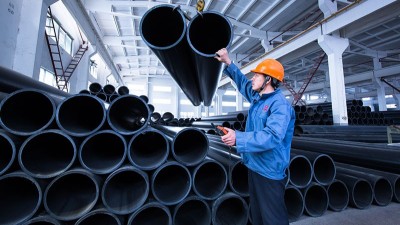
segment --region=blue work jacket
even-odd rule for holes
[[[239,91],[250,103],[245,132],[236,131],[236,144],[237,150],[241,155],[243,163],[251,170],[269,179],[278,180],[285,178],[285,169],[288,167],[290,159],[290,151],[294,128],[295,118],[295,113],[293,108],[282,93],[280,88],[271,93],[259,95],[259,93],[252,90],[251,80],[247,79],[236,65],[231,63],[224,71],[236,84]]]

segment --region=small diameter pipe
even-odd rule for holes
[[[146,173],[134,167],[130,166],[125,166],[110,174],[105,181],[103,186],[101,195],[103,203],[108,210],[113,213],[120,215],[124,215],[132,213],[143,205],[146,200],[149,193],[149,179]]]
[[[126,157],[127,147],[125,139],[123,136],[111,130],[102,130],[91,135],[86,138],[85,139],[80,146],[79,155],[79,160],[82,166],[86,169],[93,173],[98,174],[108,174],[114,171],[121,166],[124,161]]]
[[[19,151],[18,160],[21,169],[29,175],[38,178],[53,178],[65,172],[74,164],[77,154],[76,145],[73,139],[62,131],[53,129],[55,130],[46,130],[31,136],[24,141]]]

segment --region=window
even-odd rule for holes
[[[180,104],[183,105],[192,105],[192,104],[189,100],[185,99],[181,99],[183,100],[180,100]]]
[[[153,91],[158,92],[172,92],[172,88],[169,86],[153,86]]]
[[[40,67],[39,81],[52,86],[55,87],[57,87],[56,81],[54,73],[51,72],[42,67],[41,69]]]
[[[171,100],[169,99],[159,99],[155,98],[154,100],[153,98],[153,104],[163,104],[167,105],[171,104]]]
[[[46,32],[48,35],[52,35],[54,36],[56,34],[59,40],[58,45],[65,50],[68,54],[72,55],[72,39],[70,35],[63,29],[55,19],[53,19],[54,25],[54,30],[50,27],[47,26],[52,26],[52,20],[51,18],[47,17],[46,22]],[[51,37],[54,41],[56,41],[54,37]],[[55,34],[54,35],[54,31],[55,29]]]
[[[96,62],[94,60],[90,60],[90,64],[89,71],[92,76],[97,79],[98,78],[97,73],[98,70]]]

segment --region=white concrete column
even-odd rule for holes
[[[324,14],[324,18],[326,18],[330,16],[332,14],[337,11],[337,1],[327,0],[318,0],[319,7]]]
[[[209,106],[204,106],[205,110],[205,116],[208,117],[209,117]]]
[[[84,89],[88,89],[89,74],[90,66],[90,58],[96,54],[97,54],[96,46],[89,45],[89,49],[85,53],[71,77],[70,82],[70,88],[69,93],[74,94],[78,93],[82,90]]]
[[[58,0],[47,0],[43,1],[35,0],[24,0],[22,4],[21,13],[21,17],[18,26],[19,31],[16,40],[16,47],[13,65],[13,69],[37,80],[39,76],[41,62],[42,50],[45,49],[44,43],[45,33],[45,25],[47,12],[47,8]]]
[[[175,103],[174,107],[175,111],[175,114],[174,114],[176,118],[180,118],[180,93],[179,95],[180,91],[180,87],[176,84],[175,85],[175,90],[173,92]]]
[[[328,62],[330,82],[331,91],[332,107],[333,120],[334,124],[341,125],[347,125],[348,123],[347,111],[345,90],[344,79],[343,66],[342,55],[345,49],[348,47],[349,43],[348,39],[345,39],[328,35],[321,35],[318,39],[318,43],[328,56]]]
[[[383,84],[379,77],[376,77],[376,75],[374,72],[374,80],[375,86],[377,89],[377,97],[379,109],[379,111],[387,111],[386,100],[385,95],[385,90],[386,84]],[[383,68],[382,67],[381,62],[379,62],[379,57],[374,57],[373,59],[374,71],[376,71]]]
[[[215,114],[217,115],[221,115],[222,113],[222,98],[226,91],[227,90],[222,89],[218,89],[216,93],[216,103],[215,108],[216,106],[215,110],[216,108]]]

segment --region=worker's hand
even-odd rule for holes
[[[223,63],[224,63],[229,66],[231,63],[231,58],[230,60],[228,52],[226,48],[224,48],[220,49],[220,50],[216,52],[216,54],[215,58],[219,61]]]
[[[226,144],[230,146],[234,146],[236,143],[236,135],[235,131],[229,128],[224,128],[229,132],[226,135],[222,136],[221,135],[221,140]]]

